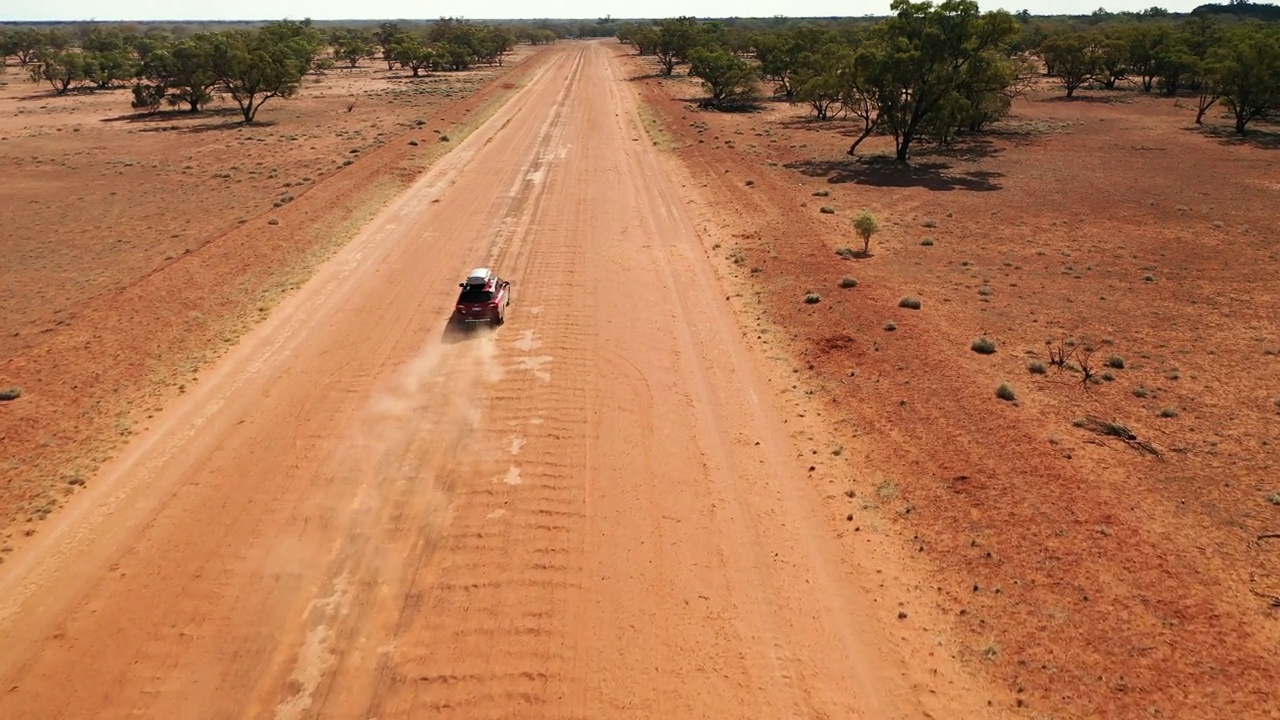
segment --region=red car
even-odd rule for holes
[[[503,280],[487,268],[477,268],[470,272],[465,281],[459,284],[462,289],[458,298],[452,320],[460,325],[475,323],[489,323],[495,325],[504,324],[506,309],[510,302],[510,282]]]

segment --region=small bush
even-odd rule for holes
[[[419,145],[419,142],[416,140],[408,140],[408,145],[412,146],[416,146],[415,147]]]
[[[921,309],[922,303],[918,298],[910,297],[904,297],[898,302],[898,307],[903,308],[917,310]]]
[[[1272,493],[1266,498],[1269,503],[1276,506],[1280,506],[1280,493]]]
[[[857,257],[857,252],[852,248],[846,246],[838,248],[834,253],[844,259],[852,259]]]
[[[1155,281],[1155,276],[1147,274],[1149,275],[1143,275],[1142,280],[1145,282],[1150,283]]]
[[[923,246],[929,247],[934,245],[934,239],[931,237],[925,237],[920,240],[920,245]]]
[[[751,179],[747,179],[744,184],[748,187],[751,187],[755,185],[755,180]]]
[[[992,340],[984,336],[974,340],[970,347],[972,351],[982,354],[992,354],[996,352],[996,343]]]
[[[823,214],[835,214],[835,209],[830,206],[822,206],[819,211]]]
[[[927,218],[922,221],[921,225],[926,228],[937,228],[937,221],[931,218]]]
[[[839,287],[844,289],[848,289],[856,287],[858,285],[858,281],[852,277],[843,277],[839,282]]]
[[[886,331],[895,331],[897,327],[894,322],[888,322],[882,327]]]
[[[0,390],[0,401],[10,401],[18,399],[22,394],[22,389],[18,387],[11,387]]]
[[[1106,382],[1111,382],[1115,380],[1115,375],[1108,371],[1101,374],[1101,379]]]
[[[804,302],[808,304],[815,304],[819,303],[821,299],[819,294],[815,293],[807,293],[804,298]]]
[[[1047,373],[1047,369],[1044,363],[1039,361],[1031,361],[1028,365],[1028,371],[1032,374],[1037,374],[1042,375]]]
[[[1113,355],[1107,359],[1106,366],[1115,369],[1125,369],[1125,361],[1121,356]]]
[[[999,386],[996,391],[996,397],[1005,401],[1012,402],[1016,400],[1016,395],[1014,389],[1007,382]]]
[[[813,191],[812,195],[816,197],[827,197],[830,195],[829,191],[824,189]]]
[[[276,218],[272,218],[268,220],[268,224],[274,226],[276,226],[280,224],[280,220]]]
[[[1175,418],[1178,416],[1178,412],[1175,408],[1171,407],[1166,407],[1161,410],[1159,414],[1160,418]]]
[[[1133,389],[1132,393],[1135,397],[1140,398],[1145,398],[1149,397],[1149,391],[1143,387],[1139,386]]]
[[[879,230],[880,226],[878,220],[868,210],[862,209],[853,222],[853,227],[864,243],[863,253],[869,253],[870,242],[874,234]]]

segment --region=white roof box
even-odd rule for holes
[[[468,275],[466,285],[484,285],[492,275],[489,269],[481,267],[473,269]]]

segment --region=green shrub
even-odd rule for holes
[[[815,304],[819,303],[821,299],[819,294],[815,293],[807,293],[804,298],[804,302],[808,304]]]
[[[845,276],[839,282],[839,287],[844,289],[848,289],[856,287],[858,285],[858,281],[854,278]]]
[[[1003,383],[996,389],[996,397],[1005,401],[1012,402],[1016,400],[1016,395],[1012,386],[1007,383]]]
[[[898,307],[903,308],[917,310],[921,309],[922,303],[918,298],[910,297],[904,297],[898,302]]]

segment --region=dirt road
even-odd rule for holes
[[[164,414],[25,550],[0,570],[0,717],[292,718],[519,717],[625,718],[864,718],[981,717],[973,694],[933,693],[919,657],[907,657],[887,631],[896,609],[876,602],[849,573],[792,436],[799,426],[774,406],[775,389],[748,350],[663,164],[641,129],[633,93],[606,42],[556,48],[531,83],[382,215]],[[459,278],[474,266],[491,266],[514,283],[514,300],[505,327],[458,337],[444,330]]]

